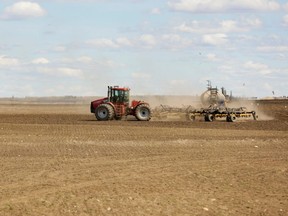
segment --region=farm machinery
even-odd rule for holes
[[[252,118],[256,120],[258,116],[257,116],[255,111],[248,111],[246,107],[231,108],[226,105],[231,101],[232,97],[232,93],[229,95],[226,94],[226,90],[222,87],[220,92],[217,87],[212,87],[211,83],[212,82],[208,81],[208,87],[206,91],[202,93],[200,97],[202,105],[207,108],[196,109],[192,106],[185,106],[181,108],[171,107],[166,105],[162,105],[156,109],[156,111],[154,115],[162,119],[166,117],[165,114],[169,114],[169,116],[174,115],[185,115],[185,118],[190,121],[195,121],[196,119],[203,118],[205,121],[210,122],[220,118],[225,118],[227,122],[234,122],[240,118]]]
[[[217,106],[210,106],[207,108],[203,108],[199,110],[197,110],[191,111],[187,113],[187,119],[191,121],[195,121],[197,117],[204,117],[204,120],[208,122],[212,122],[213,121],[217,118],[226,118],[227,123],[228,122],[234,122],[239,118],[248,118],[252,116],[255,121],[257,119],[256,112],[254,111],[247,111],[247,107],[232,108]]]
[[[208,85],[207,90],[203,93],[201,95],[201,100],[202,104],[208,106],[207,108],[202,108],[199,110],[195,109],[191,111],[187,112],[187,116],[188,120],[195,121],[196,117],[204,117],[204,120],[208,122],[212,122],[213,121],[217,118],[225,118],[227,122],[234,122],[239,118],[247,118],[251,117],[255,120],[257,119],[256,112],[254,111],[248,111],[246,107],[231,108],[226,105],[231,101],[232,97],[232,93],[229,94],[231,95],[227,95],[225,88],[222,87],[220,92],[217,87],[212,87],[211,83],[208,79]]]
[[[108,86],[108,90],[107,97],[92,101],[90,107],[90,111],[95,114],[96,119],[99,121],[106,121],[115,119],[117,120],[121,120],[123,116],[127,116],[130,115],[135,116],[137,120],[142,121],[149,121],[151,118],[151,108],[147,102],[134,100],[133,100],[129,106],[130,98],[130,89],[126,87],[113,86]]]

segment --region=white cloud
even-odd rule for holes
[[[259,19],[255,18],[257,19],[247,19],[238,21],[232,20],[224,20],[218,23],[213,22],[201,21],[197,21],[195,20],[188,24],[186,23],[185,22],[175,28],[175,30],[182,31],[180,32],[197,33],[202,34],[207,33],[205,34],[210,33],[210,34],[215,33],[219,33],[240,32],[245,32],[250,30],[250,29],[259,27],[263,24],[262,23]]]
[[[39,17],[43,16],[47,13],[45,11],[38,3],[26,1],[19,1],[21,2],[17,2],[12,5],[5,8],[3,13],[1,16],[2,19],[22,19]]]
[[[172,0],[168,2],[168,6],[173,9],[178,11],[197,12],[201,13],[204,12],[219,12],[232,11],[237,10],[237,11],[241,10],[246,11],[244,10],[265,11],[272,11],[277,10],[281,7],[280,6],[278,2],[274,0],[234,0],[235,1],[229,0],[176,0]]]
[[[164,47],[165,46],[172,49],[178,49],[187,47],[191,45],[192,44],[192,40],[191,40],[184,38],[177,34],[164,34],[166,35],[162,35],[162,40],[160,40],[164,43]]]
[[[18,59],[9,57],[4,55],[3,55],[1,56],[0,57],[0,67],[5,67],[18,66],[20,63]]]
[[[90,57],[88,56],[82,56],[78,58],[77,57],[77,61],[83,63],[90,63],[94,60]]]
[[[81,57],[73,58],[63,58],[58,61],[62,64],[69,65],[71,66],[72,65],[76,67],[80,65],[82,68],[85,64],[86,65],[92,66],[98,68],[106,68],[104,69],[111,68],[119,68],[125,66],[123,63],[118,63],[110,59],[102,58],[104,59],[98,59],[88,56],[79,56]],[[82,65],[83,63],[84,65]]]
[[[157,44],[157,42],[154,36],[150,34],[143,34],[145,35],[141,35],[139,41],[146,45],[150,47],[151,46],[153,46]]]
[[[76,77],[81,78],[83,74],[82,70],[78,69],[65,67],[55,68],[45,68],[43,67],[38,69],[39,72],[44,74],[56,76]]]
[[[220,59],[218,58],[217,57],[215,54],[211,53],[207,54],[206,56],[209,61],[217,61]]]
[[[258,11],[258,10],[263,11],[274,11],[280,9],[280,4],[275,0],[256,0],[250,1],[252,0],[237,0],[232,2],[232,1],[227,0],[226,2],[231,2],[231,6],[229,6],[233,9],[253,10]]]
[[[199,28],[197,21],[193,21],[192,25],[190,26],[187,25],[186,22],[183,23],[179,26],[175,27],[175,29],[180,31],[182,32],[186,32],[191,33],[196,31],[196,27]]]
[[[173,42],[181,42],[182,40],[181,36],[176,34],[166,34],[161,37],[165,40],[167,40]]]
[[[184,48],[192,44],[192,40],[191,39],[187,39],[177,34],[165,34],[161,36],[155,36],[151,34],[143,34],[136,38],[132,38],[120,37],[116,39],[111,39],[107,38],[103,39],[95,39],[87,41],[86,40],[86,45],[88,45],[92,47],[103,48],[112,48],[116,49],[125,48],[153,48],[157,45],[167,48],[171,49],[175,49]]]
[[[262,21],[257,18],[253,19],[248,19],[248,18],[244,20],[244,24],[245,23],[247,27],[253,28],[257,28],[262,26]]]
[[[228,39],[227,40],[227,36],[228,35],[219,33],[217,34],[207,34],[202,37],[202,41],[206,44],[217,46],[218,45],[222,45],[226,43],[227,43]]]
[[[53,50],[53,51],[58,52],[65,52],[67,49],[67,47],[59,45],[59,46],[54,47]]]
[[[226,32],[234,32],[243,31],[242,29],[237,26],[237,22],[233,20],[225,20],[221,22],[220,25],[223,30],[221,31]]]
[[[256,48],[258,49],[256,50],[263,52],[288,52],[288,46],[261,46]]]
[[[86,41],[85,43],[90,46],[98,48],[108,48],[117,49],[123,47],[131,47],[134,45],[132,41],[132,40],[129,39],[125,37],[120,37],[116,39],[102,38],[97,38]]]
[[[32,60],[32,64],[47,64],[51,62],[47,59],[45,58],[44,58],[39,58]]]
[[[255,71],[263,75],[270,74],[272,72],[268,66],[264,64],[251,61],[249,61],[244,64],[244,68],[248,69],[253,70],[253,72]]]
[[[222,1],[204,0],[193,0],[195,1],[187,0],[176,0],[168,2],[168,6],[173,9],[179,11],[201,12],[219,11],[223,11],[225,8],[225,6]]]
[[[109,39],[105,38],[100,38],[102,39],[95,39],[87,41],[86,44],[91,45],[98,48],[119,48],[119,45],[113,41]]]
[[[60,74],[65,76],[80,77],[81,77],[83,73],[82,70],[78,69],[70,68],[58,68],[57,71]]]
[[[132,46],[133,44],[128,38],[124,37],[121,37],[116,39],[116,43],[120,45],[121,46]]]
[[[288,27],[288,14],[284,16],[283,15],[283,19],[284,25],[287,25]]]

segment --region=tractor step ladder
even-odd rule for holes
[[[115,105],[115,109],[116,107],[115,112],[116,110],[115,116],[117,117],[121,117],[122,115],[122,106],[120,105]]]

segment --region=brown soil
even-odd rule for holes
[[[97,122],[93,115],[89,113],[89,105],[0,105],[0,215],[134,215],[288,215],[288,189],[287,185],[288,173],[288,114],[287,101],[260,101],[257,108],[272,120],[258,121],[239,121],[231,124],[225,121],[207,122],[202,121],[190,122],[180,120],[140,122],[133,119],[124,121]]]

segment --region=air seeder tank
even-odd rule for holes
[[[222,92],[218,91],[217,87],[215,88],[210,87],[212,86],[208,86],[208,88],[205,92],[201,94],[200,99],[201,97],[201,101],[204,106],[215,105],[225,105],[226,98],[224,94]]]

